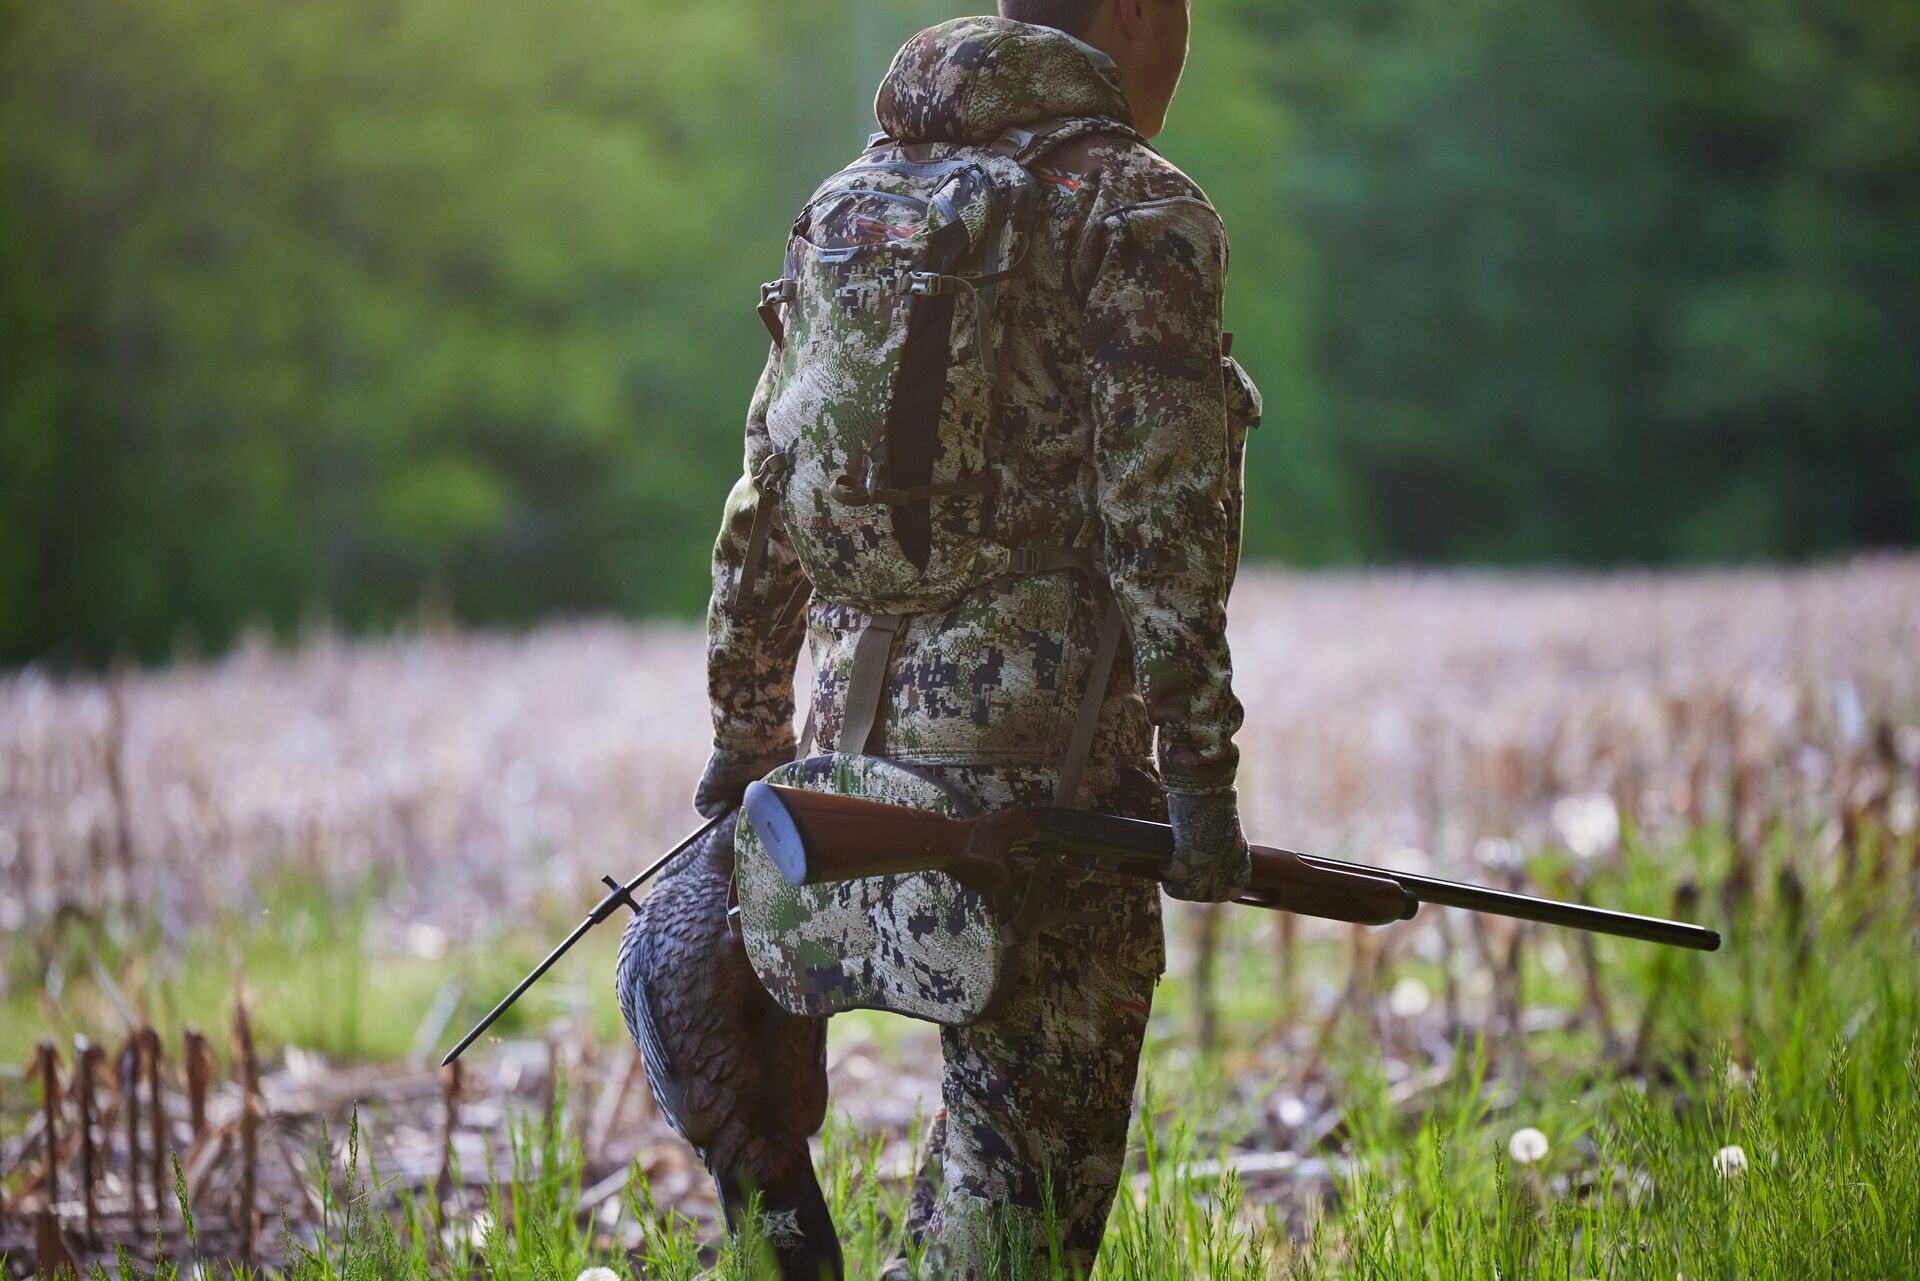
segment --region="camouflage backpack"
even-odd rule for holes
[[[741,598],[751,594],[777,501],[814,591],[827,600],[876,613],[921,611],[946,605],[989,578],[1020,568],[1014,549],[994,544],[986,535],[997,477],[990,454],[990,411],[1000,333],[994,305],[999,285],[1020,268],[1031,234],[1027,226],[1036,204],[1031,170],[1052,147],[1092,132],[1138,135],[1112,119],[1089,117],[1046,121],[1008,131],[991,145],[955,147],[936,160],[930,143],[899,147],[903,159],[881,159],[899,145],[877,133],[859,158],[821,183],[793,223],[782,277],[763,285],[759,310],[779,350],[766,419],[774,449],[755,474],[760,501],[742,572]]]
[[[906,146],[902,160],[876,157],[896,144],[874,134],[861,158],[823,182],[795,220],[782,277],[763,286],[760,310],[779,352],[766,420],[774,448],[755,475],[758,504],[742,570],[740,598],[751,594],[778,503],[798,558],[819,597],[869,613],[849,674],[837,751],[782,766],[768,780],[961,814],[966,803],[932,778],[881,757],[881,711],[891,644],[910,614],[945,606],[989,579],[1011,573],[1080,571],[1103,600],[1104,619],[1061,767],[1054,803],[1073,805],[1125,626],[1086,547],[1006,547],[987,537],[995,481],[989,420],[1000,332],[993,308],[998,285],[1020,268],[1035,202],[1030,168],[1059,143],[1096,131],[1139,136],[1114,120],[1091,117],[1045,121],[1009,131],[989,146],[952,148],[938,160],[925,145]],[[1021,963],[1013,948],[1036,931],[1059,895],[1046,859],[1002,894],[981,895],[934,871],[803,887],[785,885],[748,822],[736,836],[737,918],[745,948],[764,986],[787,1010],[812,1016],[872,1007],[957,1026],[994,1009]]]

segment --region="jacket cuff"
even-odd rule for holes
[[[704,817],[715,818],[740,804],[747,787],[779,766],[793,760],[794,748],[790,742],[783,748],[776,746],[755,751],[742,751],[729,747],[717,747],[711,755],[695,792],[694,809]]]

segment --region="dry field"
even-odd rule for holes
[[[602,872],[624,870],[693,823],[688,799],[706,749],[700,640],[692,628],[555,623],[523,636],[419,635],[363,643],[316,635],[289,653],[254,643],[218,663],[98,680],[56,680],[29,669],[0,679],[0,930],[32,928],[69,903],[91,913],[116,908],[184,930],[217,906],[247,907],[254,889],[282,867],[355,884],[379,877],[383,906],[405,921],[464,931],[549,894],[580,902]],[[1744,796],[1791,819],[1874,760],[1920,758],[1920,560],[1884,558],[1812,570],[1600,576],[1444,574],[1243,575],[1231,603],[1237,686],[1247,707],[1243,800],[1255,838],[1367,859],[1410,848],[1462,869],[1486,838],[1607,845],[1613,805],[1648,826],[1718,815]]]
[[[376,1104],[370,1148],[400,1191],[431,1191],[448,1214],[479,1205],[489,1156],[506,1168],[505,1109],[551,1099],[558,1065],[571,1065],[573,1131],[585,1149],[578,1212],[613,1244],[641,1239],[617,1200],[636,1151],[662,1199],[710,1225],[708,1193],[643,1096],[629,1048],[608,1030],[607,937],[551,978],[541,999],[564,1025],[545,1034],[525,1027],[479,1052],[456,1096],[420,1062],[487,1003],[531,951],[592,901],[602,872],[627,873],[695,823],[687,801],[706,750],[700,640],[694,628],[577,621],[514,636],[421,634],[358,642],[317,634],[288,651],[255,641],[219,662],[82,680],[16,671],[0,686],[0,1080],[0,1249],[17,1269],[33,1256],[35,1206],[76,1225],[77,1116],[99,1128],[100,1241],[149,1242],[172,1179],[153,1157],[177,1143],[203,1230],[219,1253],[273,1256],[272,1222],[313,1222],[326,1195],[296,1154],[357,1101]],[[1242,575],[1231,608],[1238,687],[1247,706],[1242,795],[1255,840],[1562,895],[1597,884],[1610,905],[1692,916],[1724,928],[1794,910],[1803,896],[1853,879],[1911,884],[1920,793],[1920,558],[1881,558],[1811,569],[1591,576],[1405,572]],[[1485,1033],[1483,1063],[1517,1081],[1584,1054],[1639,1076],[1676,1049],[1661,1020],[1685,1026],[1685,1067],[1702,1066],[1688,974],[1639,949],[1429,910],[1413,925],[1366,933],[1258,913],[1181,912],[1165,1000],[1156,1007],[1154,1069],[1188,1105],[1201,1066],[1217,1063],[1200,1153],[1231,1146],[1247,1193],[1300,1235],[1333,1192],[1356,1121],[1338,1065],[1361,1044],[1394,1108],[1416,1117],[1449,1087],[1458,1036]],[[910,1159],[914,1113],[936,1098],[937,1050],[927,1029],[853,1015],[836,1023],[831,1073],[856,1129],[879,1139],[873,1171],[894,1180]],[[195,977],[231,993],[243,962],[264,1040],[258,1062],[237,1042],[226,1073],[177,1048]],[[57,1114],[41,1115],[31,1042],[81,1031],[116,1039],[124,1006],[128,1050],[95,1066],[102,1102],[82,1104],[71,1074]],[[289,1031],[288,1006],[345,1002],[401,1017],[405,1064],[337,1066],[364,1041]],[[285,908],[289,884],[312,900],[290,927],[292,973],[262,977],[260,953],[206,940]],[[1744,1016],[1716,1033],[1739,1066],[1753,1057],[1741,1028],[1761,1029],[1765,966],[1744,960],[1716,980]],[[48,1124],[57,1132],[65,1200],[45,1179]],[[1649,865],[1650,852],[1683,850],[1686,867]],[[328,917],[350,905],[356,929],[335,934]]]

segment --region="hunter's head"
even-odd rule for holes
[[[1132,126],[1148,139],[1160,133],[1186,61],[1188,50],[1190,0],[998,0],[1001,17],[1051,27],[1075,36],[1113,58],[1133,114]]]

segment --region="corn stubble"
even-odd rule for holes
[[[1920,961],[1916,961],[1916,821],[1920,786],[1920,561],[1882,558],[1815,570],[1600,577],[1382,574],[1243,577],[1233,602],[1248,827],[1259,839],[1716,924],[1729,943],[1710,958],[1429,909],[1411,924],[1374,933],[1250,912],[1173,912],[1171,969],[1156,1010],[1136,1149],[1098,1272],[1101,1278],[1920,1276]],[[720,1248],[706,1200],[636,1088],[631,1055],[576,1028],[469,1066],[470,1080],[394,1068],[299,1095],[262,1089],[261,1051],[242,1000],[223,1078],[208,1040],[138,1027],[161,998],[169,943],[260,907],[260,885],[291,875],[414,926],[469,940],[533,901],[584,902],[593,877],[678,832],[703,747],[696,635],[579,623],[515,638],[440,635],[353,644],[317,635],[286,654],[257,643],[216,664],[79,682],[20,672],[0,686],[0,882],[15,938],[161,940],[121,969],[126,1044],[23,1052],[24,1088],[4,1088],[0,1238],[16,1273],[36,1259],[149,1277],[223,1276],[571,1278],[591,1264],[631,1277],[754,1276],[754,1243]],[[857,1088],[890,1053],[924,1072],[928,1041],[912,1033],[890,1048],[837,1042],[838,1117],[822,1145],[822,1168],[859,1276],[895,1249],[914,1124]],[[37,991],[42,1030],[100,993],[60,971],[60,942],[8,952],[7,988]]]

